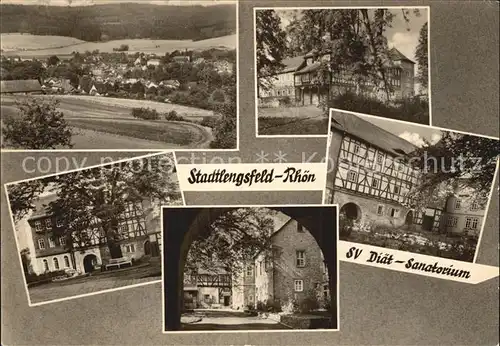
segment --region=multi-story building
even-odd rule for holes
[[[188,273],[184,273],[184,282],[183,286],[184,294],[184,304],[186,308],[198,308],[229,307],[232,303],[232,282],[231,275],[223,267],[217,267],[212,270],[207,270],[200,268],[192,270]]]
[[[449,233],[460,233],[478,237],[481,229],[486,210],[486,206],[484,194],[478,193],[478,191],[470,187],[464,187],[457,184],[453,195],[448,198],[444,209],[446,216],[444,223],[445,230]]]
[[[254,262],[255,301],[256,305],[260,302],[264,303],[269,300],[282,304],[293,299],[299,301],[313,295],[317,297],[328,297],[329,289],[327,272],[320,247],[310,232],[295,220],[290,219],[271,236],[271,250],[262,252],[257,255]]]
[[[406,159],[416,148],[413,144],[355,115],[339,112],[332,112],[331,139],[329,153],[332,170],[328,172],[325,199],[325,203],[339,203],[340,213],[357,223],[358,227],[371,229],[378,226],[400,227],[404,225],[415,225],[424,231],[445,232],[462,232],[466,230],[469,234],[479,229],[484,215],[484,207],[470,199],[478,193],[465,188],[460,184],[456,186],[454,194],[447,198],[446,202],[437,202],[422,209],[414,210],[415,202],[410,195],[411,189],[419,183],[419,171],[409,165]],[[447,220],[445,225],[443,220]]]
[[[96,219],[80,231],[71,233],[64,231],[64,220],[48,212],[47,205],[58,197],[54,193],[39,198],[35,203],[35,208],[27,220],[27,225],[18,227],[28,231],[27,241],[30,252],[31,271],[36,274],[67,269],[73,269],[80,273],[90,272],[103,265],[107,264],[111,258],[122,257],[135,260],[147,255],[156,256],[160,255],[161,236],[158,211],[155,202],[148,200],[138,203],[131,203],[127,205],[125,212],[118,217],[118,235],[115,239],[116,245],[112,256],[102,224]]]
[[[385,93],[378,90],[368,78],[352,74],[345,68],[340,66],[334,71],[328,63],[332,57],[330,53],[317,54],[314,50],[303,56],[285,59],[281,62],[285,65],[283,70],[277,73],[271,89],[265,92],[259,90],[259,98],[291,96],[297,105],[317,105],[330,96],[346,91],[352,91],[358,93],[364,93],[381,98],[385,98]],[[389,52],[390,63],[386,63],[385,75],[391,88],[390,99],[397,99],[414,95],[415,81],[415,63],[394,47]],[[326,72],[322,66],[328,65]]]
[[[254,264],[255,263],[251,262],[244,266],[242,272],[233,273],[232,286],[232,309],[243,309],[255,305],[255,275]]]

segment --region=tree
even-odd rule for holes
[[[410,155],[414,159],[410,161],[418,170],[420,175],[419,179],[420,183],[416,185],[410,193],[417,203],[423,205],[430,202],[437,201],[441,204],[453,191],[457,186],[472,188],[477,191],[477,202],[484,204],[494,179],[500,148],[498,140],[447,131],[442,131],[442,137],[436,144],[427,143]]]
[[[34,203],[40,194],[44,191],[46,184],[43,180],[33,180],[22,182],[12,185],[7,185],[7,189],[10,208],[14,221],[14,222],[18,222],[30,212],[35,209]]]
[[[106,238],[107,244],[112,258],[121,257],[121,251],[118,242],[122,239],[119,227],[121,218],[129,205],[140,203],[146,199],[150,199],[162,202],[176,202],[180,200],[180,194],[177,183],[171,179],[174,161],[172,155],[158,155],[140,159],[136,159],[116,164],[112,164],[61,175],[55,177],[54,186],[58,199],[48,205],[50,213],[60,216],[63,227],[58,228],[61,236],[65,236],[71,240],[67,244],[75,243],[84,246],[90,245],[89,231],[98,229]]]
[[[226,102],[220,104],[216,104],[214,112],[220,116],[213,130],[214,140],[210,143],[210,147],[216,149],[234,149],[237,145],[237,128],[236,89],[235,82],[232,86],[225,88]],[[234,73],[232,78],[235,78]]]
[[[27,149],[55,149],[63,147],[72,148],[73,144],[71,142],[72,132],[68,124],[64,118],[64,114],[56,109],[60,103],[56,100],[45,101],[34,98],[23,103],[18,103],[18,107],[20,112],[19,117],[9,117],[4,120],[3,137],[4,135],[4,145],[9,147]]]
[[[281,19],[274,10],[258,10],[256,13],[256,57],[258,84],[257,95],[261,89],[265,91],[271,87],[274,79],[273,75],[285,67],[281,62],[286,52],[286,34],[281,27]]]
[[[420,92],[427,94],[428,92],[428,23],[426,22],[422,27],[420,31],[418,44],[416,49],[415,56],[418,63],[418,69],[417,78],[420,84]]]
[[[47,60],[47,64],[50,66],[56,66],[60,61],[60,59],[55,55],[50,56]]]
[[[271,242],[270,241],[274,228],[274,220],[273,215],[277,213],[266,208],[241,208],[225,212],[211,224],[208,231],[193,242],[188,253],[185,268],[186,273],[197,269],[214,270],[221,266],[226,268],[229,272],[236,273],[240,272],[246,262],[251,261],[260,251],[270,251]]]

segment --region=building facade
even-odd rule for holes
[[[371,81],[364,77],[352,74],[340,65],[334,72],[329,63],[331,57],[331,53],[318,54],[312,51],[303,56],[282,60],[284,67],[275,77],[272,87],[267,91],[259,91],[259,98],[289,96],[298,105],[317,105],[329,97],[347,91],[358,93],[363,93],[385,99],[385,92],[378,91]],[[392,48],[389,52],[390,63],[385,67],[385,75],[391,88],[390,99],[396,99],[414,96],[415,82],[415,63],[409,59],[396,48]],[[324,65],[328,66],[325,71]]]
[[[328,171],[325,195],[325,203],[338,203],[340,207],[340,214],[356,223],[356,227],[366,230],[371,230],[378,227],[395,228],[406,226],[412,226],[424,231],[467,234],[477,236],[485,211],[484,203],[477,202],[474,198],[479,193],[458,183],[453,193],[445,202],[430,205],[418,210],[414,209],[415,203],[410,194],[412,188],[419,183],[419,171],[406,163],[405,158],[416,149],[414,145],[399,137],[357,116],[340,112],[332,112],[331,139],[329,153],[332,170]]]
[[[327,272],[320,247],[310,232],[295,220],[291,219],[272,235],[272,250],[268,252],[263,252],[257,255],[254,262],[255,300],[255,305],[271,300],[281,305],[293,300],[299,301],[314,296],[318,298],[328,298],[329,288]]]
[[[209,270],[200,269],[194,270],[188,273],[184,273],[184,281],[183,285],[184,295],[184,308],[210,308],[231,307],[233,303],[232,300],[232,280],[231,275],[224,268],[216,268],[215,270],[207,271]]]
[[[41,197],[36,203],[36,208],[28,220],[29,242],[31,271],[36,274],[40,274],[67,269],[72,269],[79,273],[87,273],[98,269],[109,262],[111,258],[122,257],[132,260],[137,260],[144,256],[160,256],[161,237],[159,217],[153,201],[145,200],[140,203],[128,204],[124,213],[119,217],[118,234],[115,251],[113,257],[107,243],[107,239],[101,225],[97,219],[88,226],[77,233],[70,234],[64,230],[64,220],[48,213],[46,206],[56,199],[55,195]]]

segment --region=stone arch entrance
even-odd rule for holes
[[[359,221],[361,218],[361,210],[360,208],[357,204],[350,202],[343,205],[340,210],[340,214],[344,214],[347,219],[355,221]]]
[[[151,245],[150,241],[148,240],[147,239],[144,243],[144,254],[146,255],[150,255],[152,254]]]
[[[164,330],[179,330],[181,326],[180,320],[182,308],[184,266],[190,246],[195,239],[205,234],[210,229],[209,225],[221,215],[226,212],[235,209],[247,207],[243,205],[236,207],[217,207],[203,208],[189,207],[163,208],[163,276],[164,288]],[[331,317],[331,327],[335,329],[338,327],[337,314],[337,230],[337,206],[299,207],[267,207],[278,211],[294,219],[306,228],[315,239],[323,254],[329,278]]]
[[[94,268],[97,263],[97,256],[93,254],[89,254],[85,256],[83,260],[83,264],[85,273],[90,273],[95,270],[94,269]]]

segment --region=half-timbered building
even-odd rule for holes
[[[232,302],[232,276],[228,271],[221,267],[217,267],[212,270],[207,270],[200,268],[193,270],[189,273],[184,273],[184,286],[183,284],[185,307],[188,308],[210,308],[226,306],[227,307],[231,306]]]
[[[129,260],[136,260],[144,256],[160,256],[161,235],[159,224],[159,214],[155,207],[156,203],[150,200],[145,200],[139,203],[129,203],[122,214],[118,215],[118,226],[113,238],[114,247],[110,247],[108,240],[109,235],[104,230],[102,222],[96,218],[77,231],[67,233],[64,219],[48,212],[47,206],[58,197],[54,194],[41,197],[35,203],[35,209],[27,220],[29,233],[28,242],[32,271],[36,274],[67,269],[73,269],[80,273],[86,273],[96,270],[108,263],[111,258],[123,257]]]

